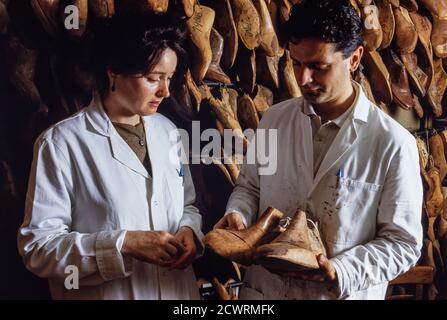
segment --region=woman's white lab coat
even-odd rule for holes
[[[144,117],[147,143],[153,174],[152,179],[132,150],[117,132],[105,112],[99,99],[95,98],[89,107],[50,128],[39,137],[35,145],[33,162],[29,182],[24,221],[18,233],[18,247],[27,268],[38,276],[48,278],[52,297],[58,299],[198,299],[199,295],[192,266],[184,270],[171,270],[122,256],[120,252],[126,230],[163,230],[174,234],[182,225],[192,228],[198,239],[202,239],[201,226],[201,216],[193,205],[195,193],[188,166],[180,164],[180,160],[173,151],[176,147],[175,142],[170,142],[169,135],[176,128],[169,120],[160,114]],[[65,284],[72,288],[76,283],[74,270],[79,272],[79,289],[66,289]]]
[[[291,218],[298,209],[308,209],[319,222],[328,254],[337,272],[338,284],[333,286],[279,277],[256,265],[247,269],[245,279],[247,286],[242,290],[241,297],[251,299],[328,299],[339,298],[362,299],[384,299],[388,282],[414,265],[419,258],[422,241],[421,215],[423,194],[417,147],[413,136],[390,117],[380,110],[368,100],[359,85],[360,92],[353,112],[343,125],[327,153],[315,177],[313,173],[313,144],[310,118],[303,113],[303,103],[308,103],[302,98],[291,99],[270,108],[261,121],[259,129],[277,129],[277,171],[272,175],[258,175],[261,165],[244,165],[227,206],[227,212],[234,211],[240,212],[249,225],[256,219],[256,213],[261,213],[269,206],[276,207]]]

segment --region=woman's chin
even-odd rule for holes
[[[143,109],[141,115],[142,116],[148,116],[152,115],[156,113],[158,109],[158,106],[156,107],[149,106],[149,107]]]

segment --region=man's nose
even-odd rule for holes
[[[295,75],[297,82],[300,87],[302,87],[312,82],[313,81],[312,76],[312,72],[309,68],[305,67],[304,67],[299,70],[295,70]]]

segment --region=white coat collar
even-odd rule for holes
[[[337,125],[344,122],[345,119],[349,117],[348,114],[351,114],[352,110],[353,119],[362,121],[363,122],[367,122],[369,112],[369,108],[365,106],[370,102],[364,93],[360,84],[353,80],[352,79],[352,83],[355,88],[356,92],[356,97],[352,106],[343,114],[337,119],[333,120]],[[317,115],[313,107],[307,100],[303,99],[303,104],[301,109],[304,114],[308,116]],[[354,110],[350,109],[353,108]]]
[[[368,121],[369,112],[371,107],[372,107],[371,102],[366,96],[360,84],[355,81],[352,80],[353,85],[357,87],[358,92],[359,92],[357,100],[354,106],[353,118],[354,120],[358,120],[364,123]]]
[[[118,162],[146,178],[150,178],[149,174],[144,166],[130,147],[120,136],[114,127],[104,109],[102,100],[99,94],[95,93],[92,101],[86,110],[86,115],[93,128],[100,134],[109,137],[112,151],[112,155]],[[144,121],[146,134],[146,139],[149,150],[150,148],[149,144],[154,139],[148,139],[148,127],[149,117],[144,117]],[[153,152],[149,153],[151,157]]]
[[[96,131],[101,134],[106,136],[110,136],[110,130],[113,126],[111,122],[104,109],[101,97],[100,97],[99,93],[94,93],[93,98],[89,105],[86,109],[86,115],[91,124]]]
[[[312,188],[309,191],[309,196],[321,180],[347,151],[352,147],[360,132],[368,120],[370,110],[373,106],[371,102],[367,98],[359,84],[355,82],[352,83],[359,89],[359,95],[354,107],[352,114],[347,118],[326,154],[315,177]]]

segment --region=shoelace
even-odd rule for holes
[[[281,219],[279,223],[280,228],[284,228],[285,229],[289,226],[292,219],[293,218],[287,217],[282,219]]]
[[[321,237],[319,232],[318,225],[317,223],[310,219],[307,219],[307,221],[311,223],[313,227],[314,232],[317,238],[321,241]]]
[[[310,219],[307,219],[307,221],[311,223],[314,229],[318,231],[318,227],[317,223]]]
[[[290,225],[292,218],[288,217],[287,217],[280,220],[279,225],[280,228],[285,230]],[[321,239],[317,223],[310,219],[307,219],[307,221],[311,224],[316,235],[319,239]]]

